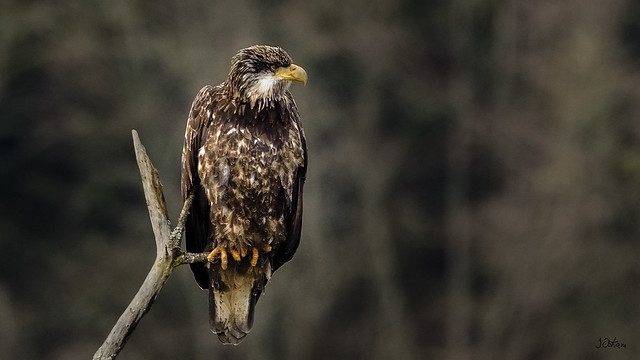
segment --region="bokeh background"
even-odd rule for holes
[[[179,211],[180,156],[186,118],[192,99],[203,85],[220,83],[226,76],[231,56],[240,48],[259,43],[283,46],[310,75],[307,87],[292,86],[306,129],[310,157],[305,196],[303,239],[296,258],[277,272],[258,305],[253,331],[239,347],[223,347],[208,329],[206,293],[198,289],[187,266],[174,273],[118,359],[634,359],[640,356],[640,57],[640,3],[633,0],[452,0],[197,1],[193,0],[31,1],[0,0],[0,357],[6,359],[88,359],[94,353],[137,290],[154,260],[155,249],[129,132],[137,128],[163,182],[172,219]],[[604,337],[626,344],[626,349],[595,349]]]

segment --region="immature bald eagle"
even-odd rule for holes
[[[239,51],[232,59],[232,65],[226,81],[217,86],[206,86],[200,90],[193,103],[188,118],[183,149],[181,187],[183,200],[193,191],[195,195],[186,224],[186,247],[188,252],[210,252],[207,263],[192,264],[191,268],[200,287],[209,290],[210,326],[224,344],[238,344],[251,329],[255,305],[272,273],[293,257],[300,241],[302,210],[302,196],[307,164],[306,142],[295,102],[288,89],[292,81],[307,83],[307,74],[303,68],[293,63],[289,55],[282,48],[257,45]]]

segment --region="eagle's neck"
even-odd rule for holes
[[[250,109],[257,112],[275,107],[278,102],[288,101],[288,90],[291,83],[288,81],[276,78],[269,74],[256,74],[258,75],[243,76],[244,81],[240,82],[229,80],[226,83],[233,101]]]

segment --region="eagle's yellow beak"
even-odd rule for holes
[[[274,76],[281,79],[299,82],[306,84],[308,77],[306,72],[301,66],[294,64],[289,65],[291,66],[285,67],[281,67],[277,69]]]

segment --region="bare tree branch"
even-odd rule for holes
[[[94,360],[115,359],[141,319],[149,310],[153,302],[175,267],[183,264],[206,261],[207,253],[185,253],[180,250],[180,245],[187,213],[193,199],[193,193],[188,197],[183,205],[176,228],[171,232],[162,186],[157,171],[151,162],[140,140],[136,130],[132,130],[135,152],[142,180],[145,197],[154,234],[157,249],[155,261],[141,287],[127,308],[120,317],[102,345],[93,356]]]

